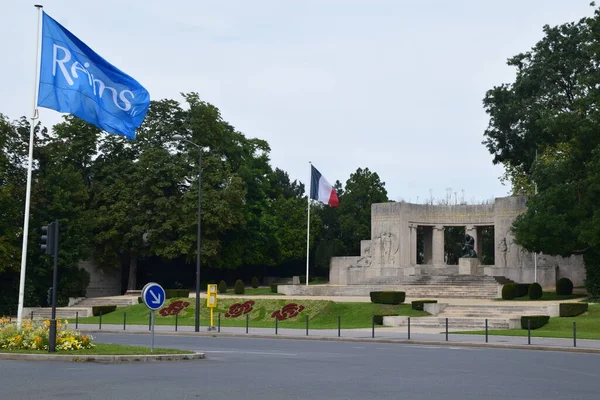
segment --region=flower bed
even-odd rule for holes
[[[160,315],[166,317],[166,316],[175,315],[179,314],[182,310],[190,305],[190,303],[186,301],[185,302],[181,300],[177,300],[177,301],[172,302],[169,306],[162,308],[159,312]]]
[[[17,329],[16,324],[11,322],[5,318],[0,318],[0,351],[3,349],[13,349],[48,350],[50,320],[33,322],[29,320],[22,321],[21,330]],[[93,337],[89,335],[84,335],[77,331],[68,329],[68,321],[63,321],[57,320],[57,327],[56,350],[72,350],[89,349],[96,346],[92,343]]]
[[[247,313],[251,312],[255,303],[252,299],[243,303],[235,303],[230,306],[228,312],[224,314],[225,317],[230,318],[235,318]]]
[[[293,318],[299,315],[302,310],[304,310],[304,306],[294,303],[290,303],[282,307],[280,310],[275,311],[270,315],[280,321]]]

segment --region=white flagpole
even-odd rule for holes
[[[36,37],[36,45],[35,54],[36,54],[33,96],[33,112],[31,120],[29,143],[26,195],[24,217],[23,237],[19,292],[17,318],[17,328],[20,329],[23,317],[24,293],[25,286],[26,264],[27,249],[28,239],[31,187],[33,156],[33,151],[35,127],[35,122],[38,118],[37,102],[38,92],[39,62],[39,40],[42,11],[43,5],[34,5],[37,9],[38,13]]]
[[[308,286],[309,280],[309,247],[310,225],[310,212],[311,204],[310,200],[311,200],[312,174],[312,164],[309,160],[309,165],[311,166],[309,178],[307,197],[307,233],[306,256],[307,254],[306,265],[306,286]]]

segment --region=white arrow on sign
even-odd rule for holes
[[[161,304],[161,296],[160,294],[156,295],[155,294],[153,291],[149,290],[150,295],[155,299],[151,301],[154,304]]]

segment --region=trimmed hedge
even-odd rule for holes
[[[189,296],[190,291],[186,289],[165,289],[165,291],[166,299],[175,298],[188,298]]]
[[[538,283],[532,283],[529,287],[528,294],[529,298],[533,300],[537,300],[541,298],[543,294],[542,288],[540,284]]]
[[[502,299],[506,300],[510,300],[514,299],[517,295],[517,289],[516,284],[512,283],[508,283],[502,286]]]
[[[99,316],[101,312],[103,316],[104,315],[105,315],[116,310],[117,306],[115,305],[103,305],[99,306],[93,306],[92,309],[92,315],[95,316]]]
[[[371,303],[382,304],[388,304],[397,305],[403,303],[405,299],[405,292],[399,291],[374,291],[370,293]]]
[[[437,303],[437,300],[417,300],[411,302],[412,309],[415,310],[423,311],[424,307],[424,304],[429,303]]]
[[[258,278],[255,276],[254,275],[251,279],[251,284],[252,288],[256,289],[257,288],[260,286],[260,282]]]
[[[227,291],[227,285],[225,281],[223,280],[221,280],[218,285],[218,293],[226,293]]]
[[[567,278],[560,278],[557,283],[556,286],[556,294],[559,295],[571,295],[573,292],[573,284],[571,280]]]
[[[531,328],[532,330],[537,329],[547,324],[549,320],[550,316],[540,315],[534,315],[530,316],[522,316],[521,319],[521,325],[522,329],[528,329],[528,320],[532,321],[531,322]]]
[[[559,303],[559,313],[560,317],[574,317],[588,311],[588,303]]]
[[[243,281],[239,279],[235,281],[234,288],[234,293],[237,294],[244,294],[245,292],[245,286]]]
[[[142,304],[143,302],[143,300],[141,296],[137,298],[138,300],[138,304]]]
[[[271,283],[270,288],[271,293],[278,293],[278,285],[276,284],[272,284]]]
[[[516,297],[522,297],[527,296],[529,292],[529,288],[531,285],[531,283],[518,283],[517,282],[516,287],[517,292]]]

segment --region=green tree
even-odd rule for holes
[[[517,69],[515,82],[495,87],[486,94],[484,105],[491,119],[483,141],[494,158],[494,163],[501,163],[506,167],[507,177],[513,184],[515,194],[530,194],[527,211],[516,220],[513,227],[517,242],[529,250],[554,255],[568,256],[574,254],[583,254],[587,271],[586,286],[591,293],[600,294],[600,232],[597,227],[600,220],[600,206],[597,201],[600,184],[600,129],[597,123],[600,113],[597,106],[600,95],[600,73],[596,65],[600,57],[600,12],[595,10],[594,16],[554,27],[545,26],[543,38],[529,51],[511,58],[507,63]]]

